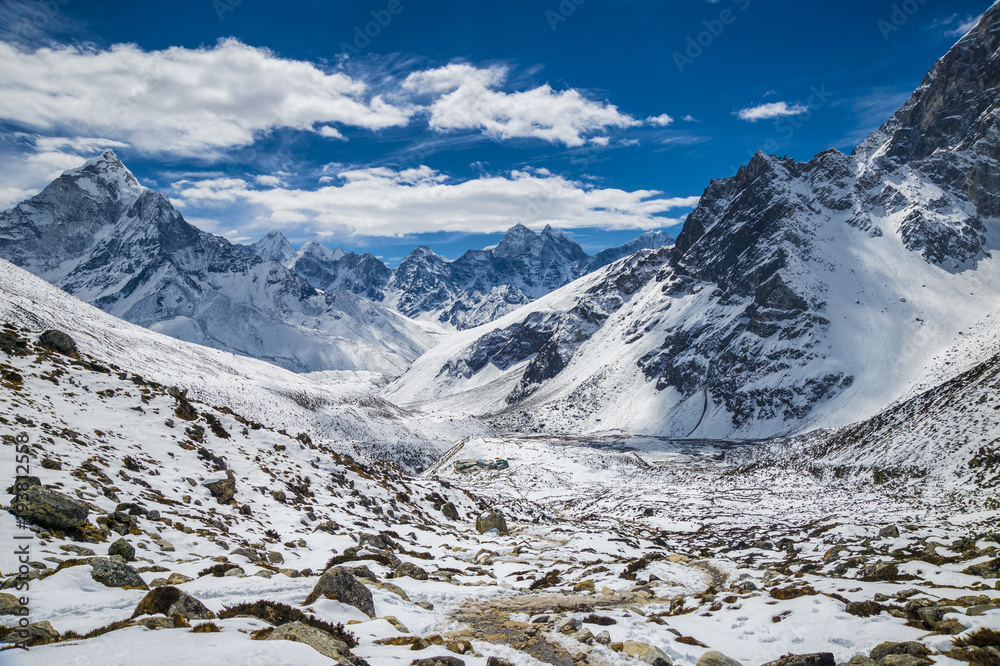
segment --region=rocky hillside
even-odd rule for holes
[[[435,342],[421,327],[391,311],[347,291],[317,292],[310,284],[281,265],[241,251],[222,238],[201,231],[186,222],[165,196],[142,187],[111,150],[64,174],[36,196],[0,214],[0,255],[67,291],[127,321],[185,340],[264,360],[299,372],[321,370],[363,370],[395,375]]]
[[[804,163],[759,153],[732,178],[711,181],[670,251],[659,253],[658,266],[626,259],[428,354],[388,389],[389,398],[407,404],[469,404],[472,411],[513,429],[567,432],[614,430],[694,437],[767,437],[822,426],[840,426],[873,415],[922,386],[934,375],[934,358],[957,345],[997,307],[1000,264],[991,253],[991,231],[1000,230],[990,192],[1000,173],[993,155],[997,125],[997,32],[1000,10],[995,7],[934,68],[907,104],[850,156],[829,149]],[[610,310],[605,293],[623,294]]]

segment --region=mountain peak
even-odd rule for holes
[[[263,238],[248,246],[251,252],[265,261],[276,261],[283,264],[294,256],[295,252],[288,240],[281,231],[276,230],[272,230]]]
[[[146,190],[119,158],[113,150],[107,149],[98,155],[89,159],[81,166],[64,172],[60,180],[69,180],[92,196],[103,196],[126,205],[137,199]]]

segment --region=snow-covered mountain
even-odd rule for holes
[[[369,253],[359,254],[329,249],[313,238],[295,251],[281,232],[273,231],[256,243],[241,247],[267,261],[278,261],[320,290],[342,289],[386,305],[409,317],[433,322],[461,330],[487,323],[586,274],[643,249],[663,247],[674,242],[666,231],[647,232],[621,246],[605,249],[591,256],[565,234],[548,226],[537,234],[521,224],[509,229],[498,245],[484,250],[469,250],[456,260],[449,260],[422,246],[413,250],[394,270]]]
[[[80,167],[66,172],[37,195],[0,215],[0,256],[116,316],[174,337],[265,360],[296,371],[362,369],[396,375],[435,341],[416,323],[348,291],[332,291],[322,294],[284,266],[244,252],[222,238],[201,231],[186,222],[163,195],[142,187],[112,151],[107,151]],[[277,258],[287,251],[280,239],[271,237],[260,247]]]
[[[933,358],[952,348],[996,309],[1000,292],[1000,261],[991,254],[1000,241],[997,192],[1000,181],[998,106],[1000,11],[996,5],[935,66],[901,110],[849,156],[830,149],[803,163],[759,153],[733,177],[711,182],[670,250],[646,251],[593,273],[480,329],[464,332],[428,353],[388,389],[388,398],[401,404],[462,405],[514,430],[597,431],[612,429],[691,437],[765,437],[817,426],[842,425],[871,416],[926,384],[936,371]]]

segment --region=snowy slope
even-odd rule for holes
[[[411,416],[372,395],[381,380],[377,373],[327,373],[297,374],[265,362],[174,339],[115,318],[73,297],[4,260],[0,260],[0,319],[39,332],[50,328],[69,332],[83,352],[164,385],[174,385],[188,389],[190,398],[227,408],[275,429],[286,428],[340,441],[365,456],[382,449],[386,453],[411,449],[409,458],[418,463],[456,437],[482,431],[482,427],[470,420],[428,420]]]
[[[1000,224],[991,193],[1000,176],[996,152],[998,59],[1000,10],[995,7],[937,65],[904,108],[850,156],[829,149],[805,164],[759,153],[732,178],[712,181],[670,250],[654,251],[645,261],[625,260],[576,282],[485,327],[463,333],[423,357],[387,390],[386,397],[401,404],[468,409],[470,413],[493,416],[498,426],[522,431],[589,432],[616,430],[674,436],[760,438],[864,419],[943,377],[941,362],[974,329],[983,340],[1000,332],[986,317],[995,311],[1000,293],[1000,267],[993,251],[1000,247]],[[974,356],[949,369],[952,375],[978,360]],[[934,146],[923,146],[926,135],[934,135]]]
[[[282,265],[245,253],[222,238],[200,231],[186,222],[164,196],[141,187],[113,153],[109,151],[64,174],[35,197],[0,215],[0,255],[118,317],[178,338],[261,359],[298,371],[359,369],[395,375],[435,342],[423,329],[406,318],[348,292],[333,291],[322,295]],[[279,238],[270,252],[283,254]]]

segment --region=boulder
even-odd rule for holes
[[[11,629],[9,634],[3,639],[6,641],[32,646],[44,644],[58,640],[61,636],[47,620],[29,624],[27,626]],[[7,631],[7,628],[1,628],[0,631]]]
[[[109,587],[116,587],[126,589],[148,589],[147,585],[133,568],[127,564],[104,558],[91,558],[89,562],[93,568],[91,575],[93,579]]]
[[[922,644],[914,641],[904,642],[891,642],[887,641],[879,644],[871,650],[869,655],[871,659],[878,662],[882,662],[885,657],[892,655],[902,655],[925,656],[929,654],[929,650]]]
[[[202,602],[173,586],[165,586],[156,588],[146,595],[138,604],[131,617],[135,618],[144,615],[162,615],[171,616],[178,614],[188,619],[205,620],[215,618],[215,614],[202,604]]]
[[[492,530],[496,530],[501,534],[508,534],[508,528],[504,517],[501,513],[491,510],[487,510],[478,516],[476,522],[476,529],[481,534]]]
[[[849,666],[879,666],[879,663],[873,660],[869,657],[862,655],[854,655],[846,664]]]
[[[13,514],[43,527],[58,530],[64,530],[81,527],[87,524],[89,509],[84,503],[69,497],[59,492],[39,486],[31,486],[24,492],[17,494],[12,503]]]
[[[996,558],[991,560],[970,566],[961,572],[965,574],[979,576],[985,578],[1000,578],[1000,558]]]
[[[720,652],[712,650],[707,652],[701,656],[696,665],[697,666],[742,666],[742,664],[736,660],[731,658]]]
[[[326,632],[298,621],[295,621],[277,626],[264,640],[288,640],[306,644],[325,656],[339,662],[348,654],[348,645],[335,638]]]
[[[411,666],[465,666],[465,661],[456,657],[448,656],[439,656],[435,657],[415,659],[411,662]]]
[[[355,607],[370,617],[375,617],[375,610],[371,593],[350,571],[342,567],[336,566],[325,571],[303,604],[308,605],[322,597],[337,600],[345,604]]]
[[[900,532],[898,526],[894,525],[890,525],[880,530],[878,534],[880,538],[897,538],[900,536]]]
[[[451,520],[459,520],[460,516],[456,507],[453,503],[450,501],[441,506],[441,510],[444,516]]]
[[[638,660],[640,663],[649,664],[653,666],[672,666],[672,661],[668,655],[658,648],[647,644],[635,641],[627,641],[623,643],[622,652]]]
[[[75,342],[71,336],[64,332],[51,329],[43,332],[39,337],[39,341],[44,347],[63,355],[75,357],[77,353]]]
[[[0,615],[20,615],[25,608],[20,602],[19,597],[11,594],[4,593],[0,593]]]
[[[832,653],[826,652],[820,653],[813,653],[798,655],[791,654],[783,656],[777,660],[766,663],[764,666],[836,666],[836,661]]]
[[[917,609],[916,615],[929,627],[933,629],[937,623],[942,621],[947,613],[960,613],[956,608],[949,606],[928,606]]]
[[[930,659],[908,654],[896,654],[884,657],[879,663],[883,666],[926,666],[932,662]]]
[[[496,656],[491,656],[487,659],[486,666],[514,666],[513,662]]]
[[[127,562],[134,561],[135,557],[135,548],[127,541],[123,538],[120,538],[112,543],[108,551],[108,556],[119,555]]]
[[[403,562],[394,570],[393,578],[411,577],[416,580],[428,580],[428,575],[426,571],[417,565],[407,562]]]
[[[234,496],[236,492],[236,485],[233,471],[227,470],[225,479],[219,479],[207,482],[203,484],[209,491],[212,496],[221,504],[228,503]]]

